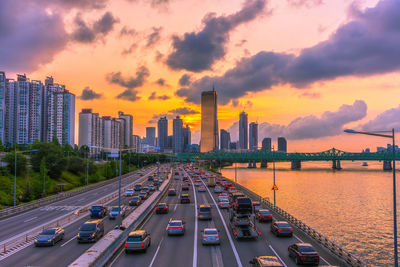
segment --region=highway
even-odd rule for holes
[[[123,248],[109,265],[114,266],[131,266],[134,261],[136,266],[181,266],[206,267],[211,266],[216,267],[227,266],[249,266],[249,261],[255,256],[277,256],[285,266],[296,266],[293,259],[289,258],[287,249],[290,244],[304,241],[312,243],[320,255],[320,265],[333,265],[344,266],[339,260],[312,242],[310,238],[303,233],[294,228],[294,237],[277,237],[270,232],[270,223],[256,223],[257,230],[261,232],[261,236],[256,241],[239,241],[234,239],[229,226],[229,212],[225,210],[219,210],[216,206],[217,195],[210,189],[205,192],[198,192],[191,179],[192,186],[189,192],[191,200],[191,204],[180,204],[179,197],[183,172],[178,180],[174,180],[170,186],[177,188],[178,196],[165,196],[161,201],[169,204],[170,213],[160,215],[153,213],[141,227],[151,234],[151,244],[146,253],[135,253],[125,254]],[[221,246],[202,246],[201,241],[201,232],[205,227],[215,227],[220,231]],[[166,229],[169,219],[184,219],[186,231],[184,236],[167,236]],[[199,204],[211,204],[213,212],[211,221],[198,221],[195,210]]]
[[[0,266],[17,266],[15,267],[24,266],[67,266],[71,263],[85,251],[93,245],[93,243],[78,243],[76,239],[79,228],[84,222],[90,219],[89,215],[83,217],[79,220],[65,227],[65,236],[63,240],[59,242],[53,247],[36,247],[32,244],[20,250],[19,250],[0,261]],[[116,226],[116,220],[109,220],[107,216],[103,220],[104,222],[105,234]],[[129,197],[122,196],[121,200],[123,205],[128,206],[127,215],[135,209],[135,207],[128,207]],[[116,199],[105,205],[109,207],[118,205],[118,199]],[[132,182],[141,178],[138,174],[126,179]],[[145,172],[148,174],[142,177],[145,178],[156,169],[152,168]],[[110,192],[108,191],[101,195],[100,193],[99,197]],[[143,184],[148,184],[147,179]],[[118,182],[114,183],[118,186]],[[111,187],[112,189],[115,185]]]
[[[31,210],[11,217],[0,220],[0,243],[17,235],[28,231],[43,224],[47,223],[52,220],[56,219],[70,212],[78,209],[105,196],[106,195],[118,189],[118,181],[74,196],[69,198],[52,203],[48,205]],[[135,181],[141,177],[136,172],[131,175],[123,179],[122,180],[122,186],[126,185]],[[144,175],[148,174],[156,169],[153,167],[150,169],[146,169]]]

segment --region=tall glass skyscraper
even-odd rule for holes
[[[147,144],[151,146],[155,146],[156,145],[155,128],[156,127],[146,127],[146,138]]]
[[[243,111],[244,112],[240,113],[239,127],[239,148],[242,149],[248,149],[248,114]]]
[[[253,150],[257,150],[258,146],[258,124],[254,122],[251,122],[249,126],[249,149]]]
[[[184,142],[183,127],[183,123],[182,119],[178,116],[173,120],[173,140],[174,152],[177,153],[182,153],[184,148]]]
[[[168,147],[168,121],[166,117],[163,117],[158,120],[158,132],[159,146],[161,151]]]
[[[228,150],[230,145],[230,133],[227,131],[223,129],[221,129],[220,132],[220,149],[223,150]]]
[[[213,91],[208,91],[202,92],[201,97],[201,131],[200,152],[207,152],[217,150],[219,146],[218,130],[217,111],[217,93],[214,89]]]

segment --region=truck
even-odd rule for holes
[[[230,227],[232,231],[233,236],[237,239],[252,239],[257,240],[261,233],[257,231],[254,221],[255,219],[252,209],[252,203],[249,197],[238,197],[233,204],[230,213]]]
[[[214,176],[208,176],[207,179],[207,186],[210,187],[215,187],[216,183],[216,180]]]

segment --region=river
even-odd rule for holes
[[[276,205],[282,208],[340,245],[374,266],[393,266],[393,202],[392,171],[382,171],[382,162],[369,162],[367,167],[361,166],[362,162],[346,162],[341,162],[343,170],[331,170],[331,162],[302,162],[302,170],[290,170],[290,162],[276,163],[276,182],[278,189],[276,196]],[[237,173],[237,182],[264,197],[268,197],[273,202],[273,178],[272,163],[269,164],[267,169],[248,169],[246,164],[238,164]],[[222,174],[234,180],[235,176],[235,167],[222,168]],[[399,186],[397,186],[398,195],[400,194]]]

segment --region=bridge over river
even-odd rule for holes
[[[226,151],[219,151],[203,153],[178,153],[176,156],[176,160],[180,162],[187,162],[200,160],[204,160],[216,162],[243,163],[249,163],[249,167],[255,168],[257,162],[261,162],[261,167],[267,167],[267,162],[291,162],[292,169],[301,169],[301,161],[332,161],[332,169],[341,169],[340,161],[383,161],[383,170],[391,170],[392,168],[391,162],[393,159],[393,155],[391,150],[376,152],[363,153],[347,152],[333,148],[322,152],[304,153],[287,153],[276,151],[256,150],[258,151],[240,151],[236,152]],[[396,160],[400,160],[400,152],[396,152],[395,155]]]

